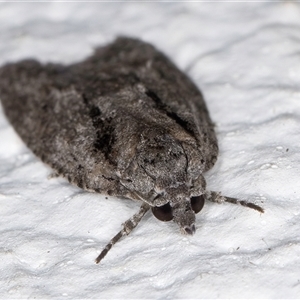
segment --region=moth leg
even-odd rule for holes
[[[95,261],[98,264],[106,255],[113,245],[117,243],[120,239],[122,237],[125,235],[129,235],[132,230],[137,226],[145,214],[149,209],[150,207],[147,203],[143,203],[140,208],[138,212],[135,214],[123,224],[123,227],[121,231],[111,239],[111,240],[102,251]]]
[[[60,174],[54,171],[55,172],[53,172],[46,177],[49,179],[49,180],[55,178],[60,177]]]
[[[239,200],[235,198],[223,196],[220,193],[212,191],[208,191],[207,193],[206,191],[206,199],[212,202],[220,203],[229,202],[227,203],[237,204],[256,210],[262,213],[264,213],[264,209],[261,207],[253,203],[242,200]]]

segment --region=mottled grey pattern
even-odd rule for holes
[[[170,60],[152,46],[139,40],[127,38],[118,38],[115,42],[105,47],[98,48],[92,56],[82,62],[68,66],[53,64],[43,65],[33,60],[25,60],[15,64],[8,64],[0,69],[0,95],[5,113],[17,132],[32,151],[59,174],[65,177],[71,182],[86,190],[143,201],[140,211],[124,224],[124,228],[110,243],[98,261],[102,258],[114,243],[124,234],[129,234],[150,207],[158,219],[167,221],[173,219],[184,233],[191,234],[195,232],[195,214],[202,209],[205,199],[217,202],[235,202],[262,211],[261,208],[251,203],[221,196],[214,192],[207,192],[203,173],[213,167],[218,155],[218,148],[213,126],[201,93],[188,77],[178,70]]]

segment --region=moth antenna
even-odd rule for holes
[[[129,235],[132,230],[137,226],[147,211],[148,211],[150,207],[147,203],[143,203],[140,208],[138,212],[135,214],[123,224],[123,227],[121,231],[111,239],[111,240],[105,247],[95,261],[97,264],[105,257],[108,252],[112,247],[115,244],[125,235]]]
[[[264,213],[264,209],[261,207],[251,202],[248,202],[243,200],[239,200],[235,198],[223,196],[219,193],[211,191],[210,192],[206,192],[206,199],[212,202],[221,203],[226,202],[234,204],[238,204],[255,210],[261,213]]]

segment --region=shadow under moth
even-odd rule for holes
[[[16,63],[7,64],[0,69],[0,98],[7,118],[28,147],[44,162],[51,166],[58,175],[65,177],[72,183],[85,190],[135,200],[141,204],[139,210],[122,225],[122,229],[107,245],[96,260],[97,264],[121,237],[130,233],[138,224],[146,212],[150,209],[156,218],[162,221],[173,221],[177,223],[182,233],[192,235],[195,231],[195,216],[203,207],[205,200],[219,203],[228,202],[245,206],[263,213],[263,209],[255,204],[223,196],[218,192],[206,191],[206,183],[203,174],[213,167],[217,159],[218,147],[213,124],[200,91],[190,79],[184,74],[163,54],[149,44],[136,39],[121,37],[105,47],[97,48],[93,55],[81,62],[67,66],[59,64],[42,64],[34,60],[26,60]]]

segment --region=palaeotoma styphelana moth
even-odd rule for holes
[[[218,146],[213,124],[200,91],[190,79],[184,74],[163,54],[149,44],[137,39],[121,37],[107,46],[96,49],[93,55],[81,62],[66,66],[58,64],[42,64],[35,60],[26,60],[16,63],[7,64],[0,69],[0,98],[7,118],[30,149],[44,162],[51,166],[57,174],[67,178],[72,183],[85,190],[135,200],[141,204],[139,211],[124,223],[121,230],[107,245],[96,260],[97,264],[121,237],[130,233],[137,225],[147,211],[151,210],[154,216],[161,221],[175,221],[183,233],[191,235],[195,232],[195,214],[202,210],[205,200],[219,203],[228,202],[242,205],[263,212],[262,208],[253,203],[223,196],[217,192],[206,190],[206,183],[203,174],[214,166],[218,155]]]

